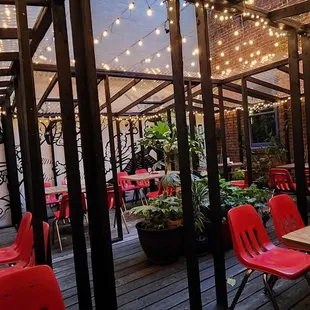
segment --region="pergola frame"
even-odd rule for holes
[[[310,26],[288,18],[295,15],[310,12],[310,0],[269,12],[251,5],[241,4],[242,1],[213,2],[216,10],[227,9],[230,14],[249,12],[268,20],[270,26],[289,31],[288,42],[289,58],[227,78],[219,80],[211,80],[210,50],[208,31],[208,18],[204,5],[208,2],[200,1],[196,7],[197,30],[199,46],[203,47],[199,57],[202,79],[183,77],[182,40],[180,32],[179,0],[169,0],[173,10],[167,10],[169,17],[175,21],[170,27],[171,58],[173,76],[153,75],[142,73],[110,71],[95,68],[92,27],[89,0],[70,1],[70,11],[76,67],[70,67],[64,0],[0,0],[0,4],[16,5],[17,29],[0,29],[0,39],[18,38],[20,53],[0,53],[0,61],[13,61],[10,69],[0,69],[0,76],[12,76],[10,81],[0,82],[0,101],[7,114],[1,117],[4,129],[10,195],[14,224],[18,224],[21,217],[16,161],[10,97],[14,91],[19,127],[24,173],[26,204],[34,216],[35,257],[38,264],[46,263],[43,238],[42,221],[46,219],[46,214],[38,123],[38,116],[51,116],[39,112],[45,102],[60,101],[64,136],[64,146],[67,171],[77,288],[80,307],[84,309],[92,309],[81,199],[81,189],[77,153],[75,119],[75,107],[78,102],[87,195],[89,203],[90,238],[92,251],[92,267],[95,303],[97,308],[117,309],[107,197],[106,191],[101,185],[106,184],[100,126],[100,115],[106,107],[110,130],[109,137],[113,140],[113,116],[128,115],[128,111],[173,83],[174,93],[159,102],[149,102],[150,106],[138,115],[151,115],[154,109],[173,100],[177,102],[160,109],[158,113],[167,112],[171,123],[171,108],[175,107],[179,148],[185,151],[179,153],[184,212],[184,223],[190,304],[193,309],[201,309],[201,298],[198,262],[195,251],[191,195],[190,158],[188,147],[186,119],[186,110],[190,111],[190,132],[192,137],[195,124],[194,110],[203,111],[206,136],[210,197],[210,209],[213,230],[215,234],[214,244],[221,245],[221,223],[217,152],[214,111],[218,108],[220,113],[220,124],[225,136],[224,110],[229,109],[224,102],[230,102],[244,109],[237,111],[239,134],[241,129],[241,112],[243,116],[246,157],[249,182],[252,181],[251,151],[249,133],[249,96],[271,102],[279,101],[285,98],[271,95],[262,91],[249,89],[248,82],[290,95],[293,121],[293,135],[298,209],[307,225],[307,210],[304,150],[300,93],[300,79],[304,79],[305,89],[307,135],[308,147],[310,143]],[[142,80],[155,80],[163,83],[112,116],[111,104]],[[32,64],[32,57],[53,21],[57,65]],[[218,306],[227,309],[227,297],[224,252],[220,245],[214,248],[216,294]],[[274,69],[290,74],[290,90],[258,79],[254,75]],[[33,71],[54,72],[55,74],[37,105],[34,94]],[[43,7],[33,29],[29,29],[27,21],[27,5]],[[131,79],[118,93],[111,97],[109,83],[111,77]],[[99,107],[97,87],[102,81],[105,85],[106,101]],[[242,95],[242,101],[222,95],[225,89]],[[76,77],[78,101],[73,99],[71,77]],[[59,86],[60,98],[48,98],[57,82]],[[114,190],[117,190],[116,166],[113,165]],[[114,143],[110,143],[112,158],[116,161]],[[302,55],[298,54],[299,34],[302,42]],[[117,201],[118,224],[120,225],[120,201]],[[103,297],[102,287],[107,281],[109,285]],[[200,84],[202,88],[192,94],[192,88]],[[303,60],[303,75],[299,71],[299,62]],[[202,103],[202,108],[193,107],[193,103]],[[122,240],[122,230],[118,228],[119,240]],[[218,87],[218,95],[213,94],[214,87]],[[227,175],[227,162],[224,161],[224,170]],[[223,146],[223,158],[228,157]],[[214,97],[219,100],[218,106],[214,102]],[[117,134],[120,123],[116,121]],[[202,100],[194,98],[201,94]],[[241,85],[232,82],[241,81]],[[197,165],[193,157],[193,166]]]

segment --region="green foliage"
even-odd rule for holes
[[[245,176],[245,171],[240,169],[237,169],[233,171],[231,176],[232,178],[232,180],[244,180]]]

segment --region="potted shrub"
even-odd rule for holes
[[[180,197],[176,196],[169,196],[163,195],[152,200],[149,206],[136,207],[130,210],[131,213],[139,216],[143,216],[144,220],[137,223],[136,226],[141,246],[149,261],[155,264],[166,264],[171,263],[177,260],[180,254],[182,245],[183,231],[181,223],[182,215],[182,203]]]

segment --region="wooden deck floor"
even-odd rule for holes
[[[125,234],[124,240],[113,245],[114,260],[118,302],[119,309],[127,310],[150,309],[172,309],[176,310],[183,309],[189,309],[186,266],[184,257],[180,258],[176,263],[166,266],[149,265],[140,246],[133,223],[130,224],[130,234]],[[64,246],[64,252],[59,251],[57,243],[53,248],[53,263],[54,271],[59,282],[67,309],[78,309],[72,251],[70,234],[63,234]],[[296,281],[279,280],[274,288],[280,309],[310,309],[310,289],[305,280],[302,278]],[[240,299],[236,309],[273,309],[268,298],[263,291],[263,283],[261,273],[255,272],[251,277]],[[216,309],[213,262],[212,257],[208,255],[199,259],[200,263],[200,272],[203,309]],[[231,302],[240,284],[246,269],[238,263],[233,251],[228,251],[226,255],[226,262],[227,276],[235,279],[237,284],[233,287],[227,284],[229,303]],[[13,229],[1,230],[0,239],[0,245],[10,242],[13,237]],[[269,223],[268,232],[273,241],[277,244],[270,220]]]

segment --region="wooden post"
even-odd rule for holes
[[[308,157],[307,159],[309,165],[310,161],[310,39],[309,35],[305,34],[304,33],[301,37],[302,49],[302,61],[303,65],[304,83],[305,105],[306,114],[307,134],[307,152]]]
[[[247,83],[246,78],[242,78],[242,89],[243,109],[243,113],[244,133],[244,141],[246,154],[247,170],[248,180],[248,184],[251,185],[253,181],[252,164],[251,146],[250,137],[249,113],[248,104],[248,94]]]
[[[182,199],[184,223],[184,237],[188,279],[188,285],[190,304],[190,308],[198,310],[202,308],[201,300],[200,279],[198,260],[196,255],[195,242],[196,237],[194,227],[191,180],[190,162],[188,136],[186,120],[186,112],[184,90],[183,63],[182,48],[182,38],[180,32],[180,5],[179,0],[170,0],[167,9],[168,13],[168,17],[170,21],[170,36],[171,56],[175,102],[175,106],[178,146],[179,152],[179,159],[180,173],[182,192]]]
[[[290,132],[289,123],[288,110],[288,106],[287,102],[285,102],[283,103],[284,115],[284,119],[285,125],[284,123],[285,139],[285,146],[287,153],[287,163],[291,163],[291,158],[290,141],[290,137],[289,130]],[[308,123],[307,124],[308,126]]]
[[[131,150],[132,160],[132,173],[135,173],[136,167],[136,166],[135,149],[133,129],[133,120],[131,119],[129,119],[130,131]]]
[[[210,206],[211,231],[212,235],[212,244],[213,252],[216,290],[217,304],[219,308],[227,308],[227,287],[226,282],[225,259],[222,238],[222,217],[220,195],[219,177],[217,153],[216,132],[214,109],[213,90],[211,75],[210,50],[208,27],[208,12],[204,7],[203,3],[199,3],[198,8],[196,5],[196,14],[197,34],[199,50],[199,59],[201,78],[201,84],[204,118],[205,135],[206,143],[207,159],[208,179]]]
[[[27,146],[27,151],[29,155],[27,163],[28,166],[27,173],[29,173],[29,201],[32,209],[33,219],[35,254],[36,264],[46,264],[46,259],[43,232],[43,228],[42,221],[47,221],[47,213],[45,201],[45,195],[40,144],[37,115],[34,82],[31,53],[30,52],[26,2],[25,0],[15,0],[17,27],[19,47],[19,59],[22,95],[23,100],[19,101],[20,105],[17,109],[24,113],[24,121],[22,125],[25,132],[25,136],[28,141]]]
[[[239,158],[240,162],[242,162],[242,164],[244,159],[243,156],[243,143],[242,134],[241,117],[241,110],[238,109],[236,112],[237,124],[238,136],[238,140]]]
[[[193,107],[192,85],[191,81],[190,80],[187,84],[187,98],[189,110],[189,121],[190,133],[190,137],[192,140],[196,140],[195,139],[196,118],[194,114]],[[192,163],[193,171],[197,172],[198,166],[198,156],[194,153],[191,154],[192,159]]]
[[[55,154],[54,143],[54,139],[53,132],[52,130],[53,126],[57,126],[57,121],[53,121],[49,124],[50,128],[49,135],[50,136],[51,146],[52,164],[52,168],[54,180],[54,185],[57,186],[57,180],[56,165]]]
[[[79,168],[79,162],[77,148],[75,115],[73,98],[68,39],[65,6],[63,0],[52,0],[51,4],[55,42],[55,47],[58,75],[58,81],[62,122],[64,145],[64,153],[65,157],[68,191],[70,206],[70,217],[72,229],[72,238],[78,299],[80,309],[92,309],[91,295],[88,268],[86,244],[83,221],[83,210],[81,196],[81,188]]]
[[[227,180],[229,179],[229,175],[227,159],[227,155],[226,138],[225,119],[225,111],[223,99],[223,88],[221,84],[219,85],[218,86],[219,106],[220,120],[221,138],[222,148],[223,168],[223,170],[225,179]]]
[[[172,120],[171,109],[168,109],[167,112],[167,120],[170,127],[171,129],[172,127]],[[173,172],[175,169],[175,160],[174,155],[171,155],[170,162],[171,160],[171,168]]]
[[[145,151],[145,147],[142,145],[140,150],[141,154],[141,162],[142,168],[145,168],[145,157],[144,155]],[[142,122],[140,118],[138,122],[139,130],[139,137],[142,138],[143,138],[143,133]]]
[[[22,218],[21,201],[20,202],[19,184],[16,157],[15,144],[12,114],[11,108],[9,107],[10,103],[7,99],[4,104],[5,108],[5,115],[2,114],[1,117],[3,132],[4,142],[4,146],[6,162],[7,169],[8,187],[10,199],[10,204],[12,220],[12,224],[15,226],[19,226],[19,224]]]
[[[96,70],[90,4],[90,0],[79,0],[81,1],[70,0],[70,13],[74,53],[76,62],[75,65],[80,124],[83,158],[88,205],[89,223],[94,291],[95,309],[117,309],[115,282],[109,215],[106,186],[106,182],[100,118]],[[102,287],[106,287],[103,295],[102,291]]]
[[[306,198],[307,191],[305,173],[304,147],[303,138],[303,133],[302,118],[300,86],[299,71],[298,37],[296,31],[292,30],[288,32],[289,71],[291,95],[292,127],[293,133],[294,159],[295,164],[296,186],[297,204],[300,213],[304,221],[305,225],[308,225],[307,199]]]
[[[120,124],[120,120],[117,119],[116,122],[117,141],[118,154],[119,158],[119,170],[122,171],[122,154],[121,137]]]
[[[104,81],[106,101],[106,105],[108,122],[108,126],[110,146],[110,152],[111,154],[110,161],[112,169],[114,193],[116,218],[117,222],[118,236],[121,241],[123,238],[122,222],[121,215],[121,207],[120,190],[118,186],[117,171],[116,159],[115,150],[114,136],[113,127],[113,121],[112,114],[111,99],[109,82],[109,78],[107,75]]]

